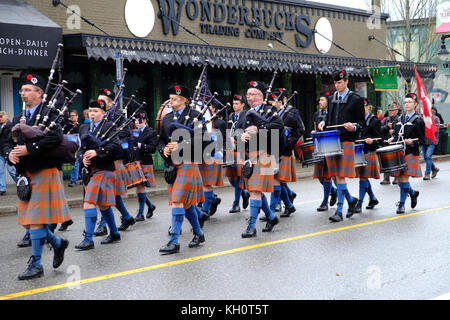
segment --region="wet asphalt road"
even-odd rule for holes
[[[102,237],[95,237],[95,249],[83,252],[74,250],[74,246],[81,241],[84,219],[82,209],[72,209],[73,225],[65,232],[55,232],[70,241],[63,265],[55,271],[51,265],[53,254],[46,245],[43,255],[44,277],[28,281],[17,281],[17,275],[25,269],[27,260],[31,255],[31,248],[18,248],[16,244],[24,234],[14,215],[0,217],[0,298],[29,299],[127,299],[224,300],[295,299],[345,299],[430,299],[450,292],[450,162],[439,162],[440,171],[436,179],[427,182],[417,178],[412,181],[413,188],[420,191],[417,207],[413,211],[408,198],[405,215],[397,215],[395,204],[399,199],[399,187],[394,185],[382,186],[372,179],[373,190],[381,203],[373,210],[366,210],[340,223],[329,223],[328,216],[334,213],[334,208],[322,213],[315,211],[322,199],[322,187],[316,180],[304,179],[289,185],[298,195],[294,202],[297,210],[290,218],[283,218],[271,233],[262,233],[263,222],[257,222],[257,238],[241,239],[249,212],[245,210],[237,214],[228,213],[234,197],[232,188],[224,188],[216,191],[222,200],[217,212],[204,226],[206,241],[200,248],[187,248],[192,235],[188,221],[184,220],[180,254],[161,256],[157,250],[169,240],[167,232],[171,219],[171,213],[166,196],[151,198],[157,208],[152,218],[136,224],[123,233],[121,243],[101,246]],[[353,179],[347,183],[353,196],[358,196],[358,180]],[[136,215],[137,200],[125,202],[131,214]],[[81,284],[66,284],[81,279]]]

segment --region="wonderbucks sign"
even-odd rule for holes
[[[189,0],[158,0],[159,8],[158,16],[162,21],[164,35],[171,34],[177,36],[181,28],[180,23],[183,14],[190,22],[199,24],[201,34],[224,37],[235,38],[243,38],[270,41],[278,39],[283,41],[289,36],[293,35],[297,47],[305,48],[309,46],[313,39],[313,34],[310,17],[304,14],[283,10],[284,7],[280,5],[271,5],[264,7],[251,7],[251,1],[241,2],[231,1],[221,2],[223,1]]]

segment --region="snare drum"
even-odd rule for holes
[[[318,132],[312,133],[314,148],[313,157],[317,158],[338,155],[343,155],[342,145],[340,139],[340,130],[332,130],[328,131]]]
[[[314,150],[314,146],[312,141],[310,141],[299,145],[298,148],[300,150],[296,151],[300,154],[301,163],[302,161],[302,166],[305,167],[311,164],[318,163],[322,162],[324,159],[324,157],[315,157],[313,156]]]
[[[377,155],[379,160],[380,170],[381,173],[389,173],[401,170],[407,168],[407,164],[405,160],[405,155],[403,145],[399,144],[400,145],[393,145],[380,148],[375,151]]]
[[[355,167],[360,167],[365,166],[367,165],[367,161],[365,160],[364,153],[364,144],[355,144]]]
[[[134,161],[136,162],[132,162],[125,165],[125,172],[127,184],[127,188],[129,189],[141,184],[145,184],[147,181],[147,179],[139,161]]]

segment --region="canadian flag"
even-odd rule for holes
[[[416,78],[418,89],[419,97],[421,100],[423,105],[423,109],[422,111],[425,124],[425,134],[427,138],[432,139],[433,143],[437,141],[436,140],[435,134],[437,131],[436,125],[432,116],[431,110],[432,104],[428,96],[424,86],[417,70],[416,66],[414,66],[415,70]]]

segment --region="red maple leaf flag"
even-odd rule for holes
[[[415,66],[414,65],[415,69],[416,78],[418,89],[418,94],[421,101],[422,101],[423,107],[422,114],[423,112],[423,119],[425,123],[425,133],[426,137],[430,139],[435,143],[436,139],[435,134],[437,131],[436,125],[432,116],[431,110],[432,104],[428,96],[424,86]]]

